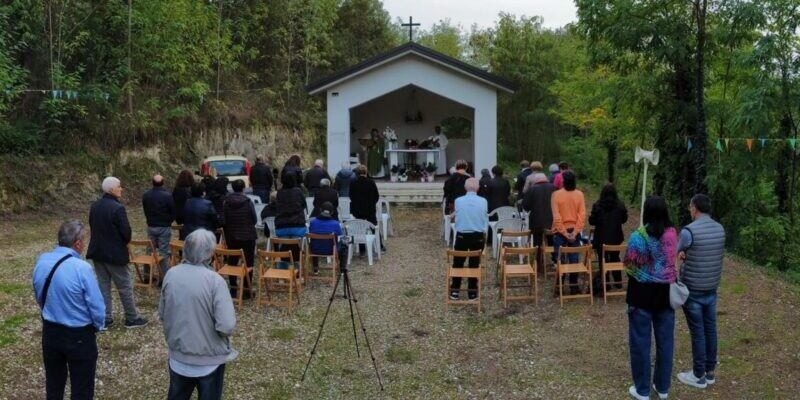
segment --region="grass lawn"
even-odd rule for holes
[[[381,393],[362,340],[362,358],[356,358],[349,313],[345,301],[334,302],[320,346],[305,382],[298,382],[330,296],[330,285],[315,283],[305,289],[300,308],[290,317],[282,310],[257,311],[250,302],[238,314],[238,325],[232,342],[241,356],[226,367],[225,397],[238,399],[399,398],[451,399],[455,398],[540,399],[566,398],[609,399],[626,398],[631,381],[628,363],[626,308],[623,297],[604,302],[572,301],[561,308],[552,296],[552,279],[540,287],[539,304],[516,304],[504,310],[495,285],[493,260],[488,265],[489,282],[484,293],[484,311],[478,315],[472,307],[451,306],[449,312],[444,311],[444,252],[438,210],[394,207],[395,236],[388,241],[388,253],[371,268],[364,259],[355,258],[350,277],[386,389]],[[719,302],[720,361],[716,384],[703,392],[672,381],[671,399],[739,399],[794,398],[800,390],[800,333],[798,315],[800,289],[731,257],[726,262]],[[47,216],[7,216],[0,224],[0,346],[4,358],[0,370],[0,399],[28,399],[44,397],[44,375],[41,360],[41,324],[30,287],[30,277],[36,255],[54,246],[57,226],[67,213]],[[168,384],[167,351],[156,310],[158,295],[136,290],[136,300],[142,314],[152,321],[145,329],[127,330],[119,324],[98,336],[99,352],[96,392],[99,399],[165,398]],[[674,374],[691,368],[690,340],[682,312],[677,313]],[[135,238],[145,238],[145,226],[138,203],[129,207]],[[115,319],[122,321],[121,304],[115,299]],[[85,211],[74,215],[87,219]]]

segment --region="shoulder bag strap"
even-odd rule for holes
[[[67,253],[67,255],[58,260],[52,269],[47,277],[43,288],[40,302],[40,306],[42,310],[44,309],[50,285],[55,272],[62,263],[73,255]]]

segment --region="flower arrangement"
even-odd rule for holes
[[[424,167],[425,171],[431,174],[435,173],[437,169],[437,165],[431,162],[428,162]]]
[[[405,147],[408,149],[415,149],[417,148],[419,144],[417,140],[413,139],[406,139],[404,143]]]
[[[422,182],[433,182],[434,180],[435,174],[437,167],[435,164],[429,162],[422,167]]]
[[[384,139],[385,139],[390,142],[397,142],[398,138],[395,132],[391,127],[387,126],[384,131],[383,134]]]
[[[392,165],[390,169],[390,181],[393,182],[397,182],[398,178],[398,174],[401,168],[397,165]]]
[[[400,182],[405,182],[408,180],[408,176],[406,168],[402,168],[402,167],[398,169],[398,174],[397,176]]]
[[[418,178],[422,177],[422,172],[423,172],[422,168],[418,165],[414,165],[413,167],[406,172],[409,179],[415,180]]]

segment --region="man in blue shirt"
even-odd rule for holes
[[[336,208],[331,202],[324,202],[321,206],[321,212],[317,217],[311,220],[309,228],[309,232],[315,234],[335,234],[337,238],[343,234],[340,223],[333,215]],[[311,240],[309,244],[311,253],[315,255],[332,255],[335,243],[327,240],[317,240]],[[319,257],[312,257],[313,271],[313,275],[319,275],[318,267]]]
[[[485,236],[488,229],[488,204],[485,198],[476,195],[479,188],[479,181],[474,178],[468,178],[465,183],[466,195],[456,198],[454,210],[456,238],[454,249],[463,251],[470,250],[482,250],[485,246]],[[468,300],[476,300],[478,293],[477,278],[468,278]],[[458,301],[461,285],[461,278],[453,278],[450,290],[450,298]],[[453,268],[463,268],[465,261],[464,257],[454,257]],[[480,257],[471,257],[469,261],[469,268],[478,268]]]
[[[72,220],[61,225],[58,234],[58,246],[52,251],[41,255],[36,263],[32,279],[35,297],[42,311],[43,330],[42,337],[43,358],[46,377],[46,390],[47,398],[63,399],[68,371],[70,376],[72,399],[92,399],[94,394],[94,383],[97,354],[95,332],[105,328],[105,304],[91,266],[80,257],[86,242],[84,226],[78,221]]]

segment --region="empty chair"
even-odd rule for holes
[[[384,198],[380,198],[377,204],[376,208],[377,212],[376,219],[380,226],[382,236],[382,240],[385,242],[388,238],[388,236],[394,234],[393,229],[393,224],[391,218],[390,206],[388,201]]]
[[[525,231],[525,225],[521,219],[517,218],[509,218],[505,219],[502,219],[498,221],[489,222],[490,226],[494,222],[492,232],[495,237],[492,243],[492,257],[497,258],[501,237],[500,232],[507,230],[519,232],[521,231]]]
[[[159,267],[159,263],[160,259],[153,244],[150,240],[131,240],[128,245],[128,250],[130,259],[129,263],[133,264],[137,278],[133,285],[136,287],[144,287],[152,291],[155,285],[155,277],[160,276]]]
[[[294,264],[299,264],[298,276],[305,270],[304,259],[305,242],[303,238],[283,238],[271,237],[271,239],[268,243],[267,251],[291,251],[293,255],[293,260],[290,266],[285,263],[279,264],[278,268],[283,269],[294,268]]]
[[[509,301],[527,300],[532,300],[537,304],[538,294],[538,286],[536,270],[536,260],[537,248],[533,247],[521,247],[517,248],[503,247],[500,251],[499,262],[501,275],[500,284],[500,294],[504,303],[504,307],[507,307]],[[528,295],[516,295],[512,296],[508,291],[519,288],[528,288]],[[513,279],[519,280],[519,278],[525,278],[528,283],[511,285],[510,282]]]
[[[445,261],[446,276],[445,283],[445,308],[447,311],[449,304],[460,304],[475,305],[479,313],[481,310],[481,294],[483,271],[483,264],[482,260],[483,250],[464,251],[447,249]],[[477,286],[474,290],[476,296],[474,300],[465,299],[460,295],[458,300],[451,299],[451,292],[456,290],[469,292],[471,289],[451,288],[451,282],[453,278],[464,279],[477,279]],[[478,268],[473,268],[466,267],[457,268],[453,266],[455,257],[473,258],[476,257],[479,259]]]
[[[368,257],[368,265],[373,266],[373,252],[377,253],[378,259],[381,258],[378,228],[369,221],[358,219],[354,219],[345,222],[345,230],[347,235],[353,238],[349,246],[348,257],[348,264],[350,264],[355,249],[358,249],[357,245],[361,244],[365,245]]]
[[[350,197],[340,197],[339,200],[338,213],[340,221],[344,221],[352,218],[350,210]]]
[[[602,262],[600,262],[600,269],[604,301],[604,303],[607,303],[607,296],[619,296],[627,294],[624,287],[619,290],[611,291],[607,290],[612,283],[607,281],[607,277],[610,272],[619,271],[621,275],[625,276],[624,269],[624,265],[622,261],[614,262],[608,262],[610,254],[608,253],[616,253],[619,259],[621,260],[625,253],[628,245],[624,244],[618,245],[603,245],[601,257],[602,257]]]
[[[273,305],[286,307],[289,313],[293,312],[294,302],[293,298],[296,294],[296,300],[299,306],[302,290],[294,268],[294,259],[291,251],[284,251],[278,252],[258,250],[256,255],[258,259],[259,268],[258,281],[258,289],[256,298],[257,307]],[[288,295],[286,302],[273,299],[274,294],[284,292]],[[289,262],[290,269],[281,269],[277,268],[278,264],[282,262]]]
[[[259,205],[263,204],[263,203],[260,197],[256,195],[249,194],[245,195],[252,201],[253,201],[254,205]]]
[[[269,249],[271,248],[270,243],[273,237],[275,237],[275,217],[267,217],[267,218],[263,220],[263,224],[266,225],[267,229],[269,230],[270,236],[267,240],[267,244],[266,248]]]
[[[306,203],[305,216],[307,220],[310,216],[312,212],[314,207],[313,202],[314,204],[314,197],[306,197],[305,199]]]
[[[592,273],[591,258],[591,246],[586,246],[572,247],[560,246],[557,258],[557,266],[556,273],[558,281],[560,303],[562,307],[564,299],[589,298],[592,305],[593,303]],[[564,293],[564,277],[569,274],[575,274],[586,275],[586,280],[588,284],[588,294],[581,293],[566,295]],[[568,262],[571,254],[578,254],[578,262],[572,263]]]
[[[224,277],[237,277],[237,283],[235,286],[230,284],[230,280],[228,278],[229,286],[237,291],[236,303],[238,308],[243,307],[243,296],[245,287],[249,287],[252,295],[251,277],[252,268],[247,266],[245,260],[244,251],[240,249],[231,250],[227,249],[217,248],[214,254],[215,262],[215,266],[217,273]],[[232,257],[237,259],[237,263],[230,263]]]

